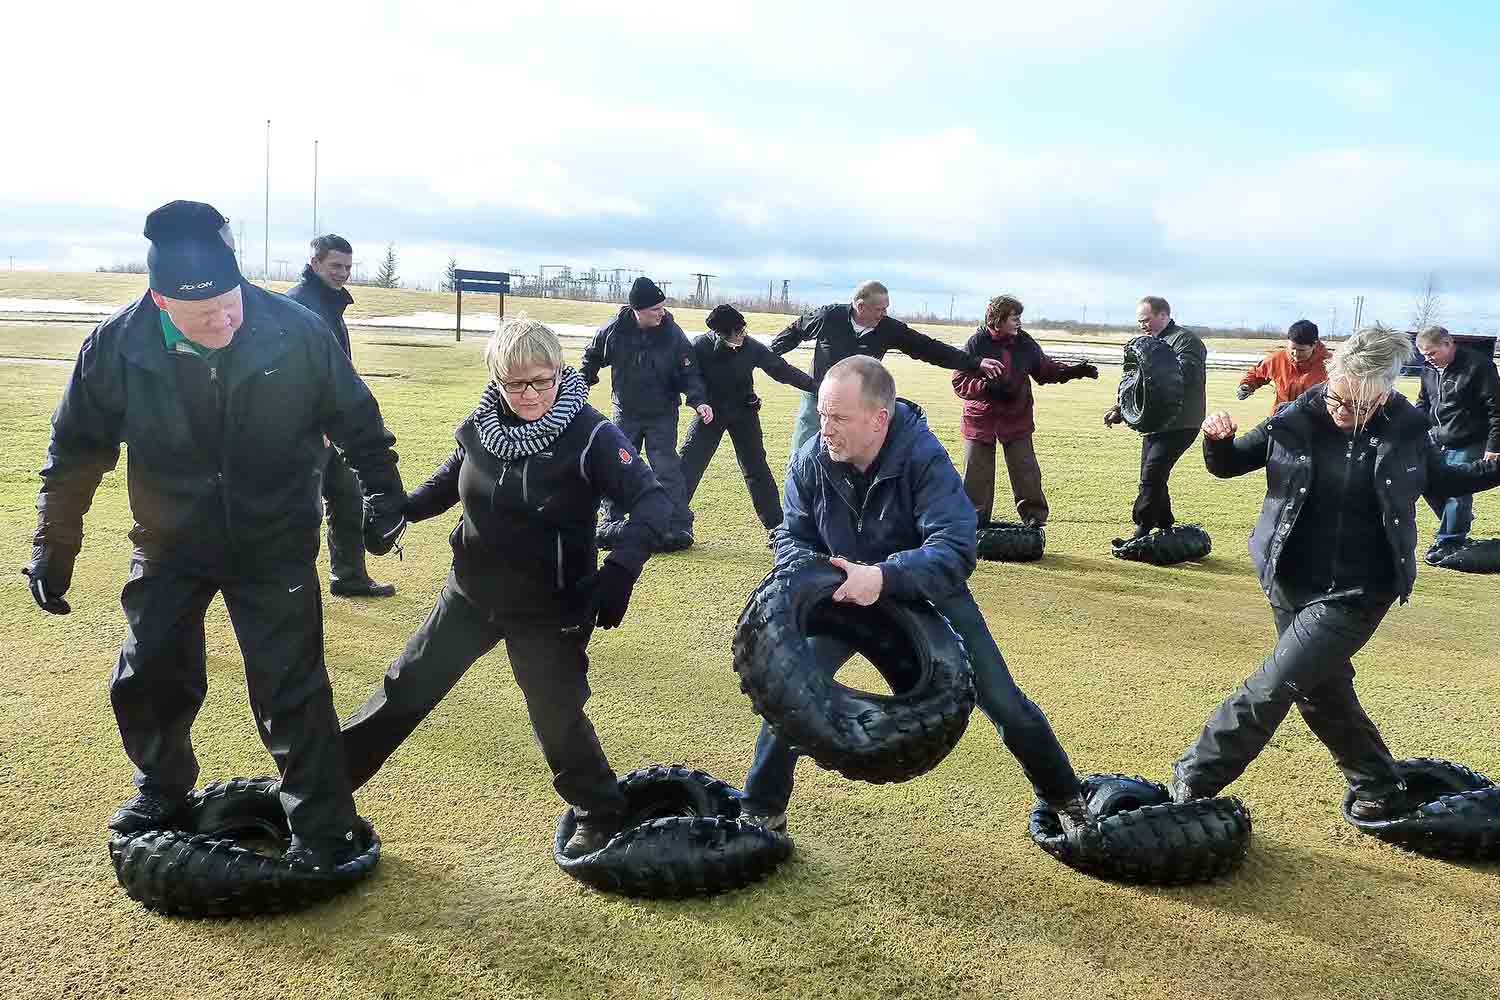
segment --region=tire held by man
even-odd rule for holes
[[[1142,433],[1152,433],[1169,425],[1183,406],[1185,387],[1184,375],[1176,352],[1163,340],[1154,336],[1137,336],[1125,345],[1122,377],[1116,395],[1125,424]]]
[[[1027,562],[1041,559],[1045,550],[1045,528],[1038,526],[1002,521],[990,521],[977,529],[977,557],[984,560],[1008,562]]]
[[[883,599],[868,607],[834,603],[830,598],[845,576],[824,557],[811,557],[772,570],[752,594],[740,618],[733,644],[735,668],[755,710],[801,753],[850,779],[881,783],[905,781],[933,769],[947,756],[964,732],[976,700],[975,685],[964,644],[945,618],[929,605]],[[896,693],[881,695],[853,690],[837,682],[834,674],[855,651],[865,655]],[[833,662],[818,656],[808,641],[813,635],[830,638],[848,652]]]
[[[1434,758],[1411,758],[1396,761],[1396,767],[1405,785],[1412,808],[1402,815],[1382,820],[1360,820],[1350,812],[1354,799],[1352,791],[1345,796],[1343,818],[1362,832],[1414,852],[1454,860],[1492,860],[1500,858],[1500,788],[1489,777],[1452,761]]]

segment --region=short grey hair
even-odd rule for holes
[[[498,383],[507,379],[511,373],[532,365],[544,365],[558,371],[562,366],[562,351],[560,341],[552,329],[539,321],[531,319],[524,312],[505,321],[489,339],[484,352],[484,359],[493,381]]]
[[[867,280],[858,285],[853,292],[852,300],[856,302],[867,301],[878,296],[889,298],[889,291],[883,283],[875,280]]]
[[[825,381],[831,379],[857,379],[860,385],[861,397],[868,407],[893,412],[896,398],[894,379],[889,370],[877,359],[864,355],[853,355],[838,362],[825,373]]]
[[[1453,337],[1445,327],[1437,325],[1425,327],[1417,334],[1416,341],[1418,345],[1428,346],[1440,343],[1452,341]]]
[[[1403,366],[1411,356],[1411,343],[1405,333],[1382,325],[1364,327],[1337,347],[1327,367],[1330,382],[1341,379],[1352,382],[1363,396],[1373,396],[1389,392],[1395,387]]]
[[[1152,313],[1159,315],[1164,314],[1170,317],[1171,313],[1171,308],[1169,302],[1163,297],[1151,295],[1140,298],[1139,303],[1148,305]]]

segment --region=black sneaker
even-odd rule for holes
[[[1431,545],[1424,555],[1424,561],[1429,565],[1438,566],[1450,555],[1462,548],[1462,543],[1450,543],[1435,543]]]
[[[1349,813],[1353,818],[1364,821],[1376,821],[1389,819],[1402,814],[1411,808],[1404,791],[1398,790],[1382,798],[1373,799],[1355,798],[1349,808]]]
[[[357,858],[368,850],[373,838],[373,826],[360,816],[353,829],[347,831],[342,841],[322,842],[307,842],[294,839],[294,843],[285,853],[283,860],[292,868],[310,872],[330,871]]]
[[[750,825],[756,826],[773,833],[786,834],[788,825],[787,818],[787,813],[784,811],[776,814],[765,814],[749,812],[742,812],[739,817],[740,821]]]
[[[355,581],[334,581],[330,583],[330,593],[335,596],[381,598],[394,596],[397,591],[395,584],[379,583],[370,579]]]
[[[187,796],[173,798],[151,791],[142,791],[118,807],[109,822],[109,828],[119,834],[127,834],[168,827],[173,819],[183,812],[187,804]]]
[[[1180,804],[1206,797],[1196,792],[1174,773],[1168,784],[1169,793],[1173,802]]]
[[[692,547],[695,541],[692,529],[679,527],[670,530],[662,546],[661,551],[666,552],[682,551]]]
[[[1081,794],[1076,794],[1060,803],[1049,803],[1058,819],[1065,837],[1076,840],[1090,820],[1087,805]]]
[[[620,818],[615,816],[584,818],[578,821],[574,832],[563,848],[563,856],[576,859],[602,849],[619,830]]]

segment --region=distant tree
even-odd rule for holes
[[[1419,332],[1429,326],[1437,324],[1443,312],[1444,302],[1434,273],[1430,272],[1414,298],[1412,320],[1412,329]]]
[[[399,286],[398,256],[393,244],[388,243],[386,249],[384,258],[379,267],[374,282],[377,286],[385,288],[395,288]]]
[[[452,257],[448,261],[442,286],[443,292],[452,292],[456,290],[457,284],[457,263],[456,258]]]

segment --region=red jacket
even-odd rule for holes
[[[1268,383],[1275,383],[1276,396],[1271,409],[1274,415],[1278,406],[1296,399],[1305,391],[1328,380],[1326,364],[1332,353],[1320,339],[1314,347],[1314,352],[1307,362],[1298,365],[1285,348],[1279,349],[1256,365],[1242,378],[1241,384],[1254,390]]]
[[[1023,331],[1002,339],[982,325],[965,345],[965,350],[981,358],[997,358],[1003,366],[1003,375],[989,380],[974,371],[956,371],[951,379],[956,395],[965,400],[961,421],[961,436],[968,440],[985,443],[1015,441],[1031,435],[1035,430],[1031,379],[1040,384],[1064,382],[1081,375],[1076,366],[1064,365],[1047,357],[1035,340]]]

